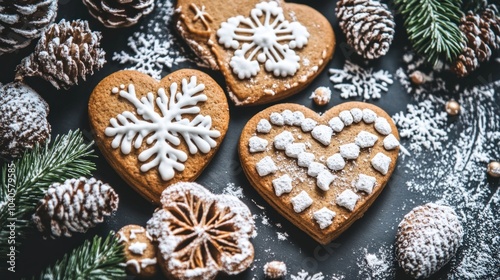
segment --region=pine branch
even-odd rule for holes
[[[101,237],[95,236],[91,242],[88,240],[82,245],[66,255],[52,266],[45,269],[40,275],[38,279],[64,280],[67,279],[81,280],[104,279],[121,279],[126,277],[124,268],[121,264],[125,262],[123,247],[114,236],[111,231],[103,242]]]
[[[465,37],[459,29],[458,25],[463,14],[460,9],[462,0],[394,0],[399,13],[403,14],[404,23],[409,39],[412,44],[415,51],[427,59],[427,61],[435,65],[441,58],[451,62],[460,54],[464,47]]]
[[[50,184],[63,181],[67,179],[90,175],[95,168],[95,164],[88,160],[93,156],[92,143],[86,145],[80,131],[70,131],[68,134],[56,137],[52,145],[47,143],[42,146],[37,145],[30,151],[25,152],[21,158],[3,166],[1,171],[0,184],[0,262],[5,264],[12,243],[8,242],[11,231],[8,226],[15,222],[15,247],[18,252],[23,235],[30,226],[30,215],[35,209],[37,203],[43,196],[45,191]],[[7,268],[3,265],[1,271]]]

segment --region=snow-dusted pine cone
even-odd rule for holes
[[[278,279],[283,278],[286,276],[287,272],[287,268],[285,263],[280,261],[273,261],[266,263],[264,266],[264,274],[267,279]]]
[[[393,40],[395,24],[393,16],[386,5],[374,0],[340,0],[337,2],[336,13],[340,27],[345,35],[348,43],[360,55],[366,59],[375,59],[386,54]]]
[[[35,49],[34,53],[22,60],[21,64],[17,66],[16,79],[20,80],[27,76],[39,76],[49,81],[54,87],[67,89],[71,86],[77,84],[79,78],[85,80],[87,75],[92,75],[94,71],[102,68],[105,62],[105,51],[99,47],[101,36],[100,32],[95,32],[90,29],[87,21],[77,20],[68,22],[63,19],[57,24],[51,24],[43,34]]]
[[[44,29],[55,20],[57,13],[57,0],[22,0],[8,1],[0,1],[0,55],[19,49],[26,47],[33,39],[38,38]]]
[[[20,82],[13,82],[0,87],[0,155],[9,158],[14,158],[20,156],[25,149],[32,148],[37,143],[42,143],[50,137],[51,127],[47,120],[47,116],[49,112],[49,107],[43,98],[30,87]]]
[[[152,12],[154,8],[155,0],[83,0],[83,2],[87,7],[91,15],[109,28],[116,28],[132,26],[136,24],[142,16],[146,15]]]
[[[119,200],[118,196],[115,192],[108,184],[104,184],[99,180],[92,178],[89,179],[82,177],[78,179],[70,179],[61,184],[57,183],[52,184],[48,189],[44,197],[39,202],[35,213],[32,218],[39,231],[43,233],[45,237],[49,236],[53,238],[63,235],[69,237],[76,232],[82,233],[102,222],[104,217],[110,215],[117,209]]]
[[[410,275],[415,278],[426,278],[435,273],[449,261],[455,254],[462,243],[463,235],[463,228],[454,210],[447,206],[438,205],[433,203],[429,203],[422,206],[418,206],[404,216],[403,221],[399,224],[396,239],[396,255],[400,266]]]
[[[488,61],[492,54],[492,50],[497,50],[500,46],[500,17],[496,16],[497,12],[495,6],[490,6],[480,15],[474,13],[470,11],[462,19],[459,27],[466,37],[466,45],[462,53],[458,57],[452,67],[453,71],[460,77],[465,77],[478,68],[481,62]]]

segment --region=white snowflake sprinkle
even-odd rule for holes
[[[297,273],[297,275],[291,275],[291,279],[294,280],[324,280],[325,278],[325,277],[322,272],[317,273],[312,275],[309,275],[309,273],[303,270],[302,271]]]
[[[374,99],[378,99],[381,97],[381,93],[388,91],[388,85],[393,84],[392,76],[388,71],[380,70],[375,72],[372,68],[365,69],[347,60],[346,59],[343,69],[329,69],[331,75],[330,80],[335,84],[333,88],[340,90],[341,92],[340,96],[345,99],[352,97],[361,97],[365,100]]]

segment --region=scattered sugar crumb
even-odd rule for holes
[[[243,189],[241,186],[236,186],[235,183],[227,183],[226,188],[224,188],[223,193],[223,194],[235,196],[239,198],[244,198]]]
[[[277,232],[277,236],[278,240],[284,241],[287,240],[289,235],[287,234],[289,233],[283,232]]]

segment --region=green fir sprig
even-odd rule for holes
[[[26,151],[20,159],[4,164],[1,170],[0,179],[0,262],[5,265],[12,246],[19,250],[24,234],[31,225],[30,216],[34,211],[37,203],[43,196],[49,185],[55,182],[61,182],[67,179],[90,175],[95,168],[95,164],[88,159],[94,156],[91,143],[86,143],[81,132],[77,130],[61,136],[57,136],[52,144],[36,145],[31,151]],[[0,273],[7,267],[2,264]],[[16,233],[12,237],[12,232]]]
[[[458,25],[463,14],[461,9],[462,0],[394,0],[398,11],[404,17],[404,23],[408,37],[415,51],[419,54],[426,58],[428,62],[434,65],[441,59],[451,62],[461,53],[465,44],[465,38],[462,32],[459,30]]]
[[[108,279],[122,279],[126,277],[125,270],[121,264],[125,262],[123,250],[123,246],[114,235],[111,231],[103,242],[100,236],[95,236],[92,241],[86,240],[83,245],[66,254],[63,258],[59,260],[53,265],[43,270],[37,279],[66,280],[66,279],[79,280]]]

